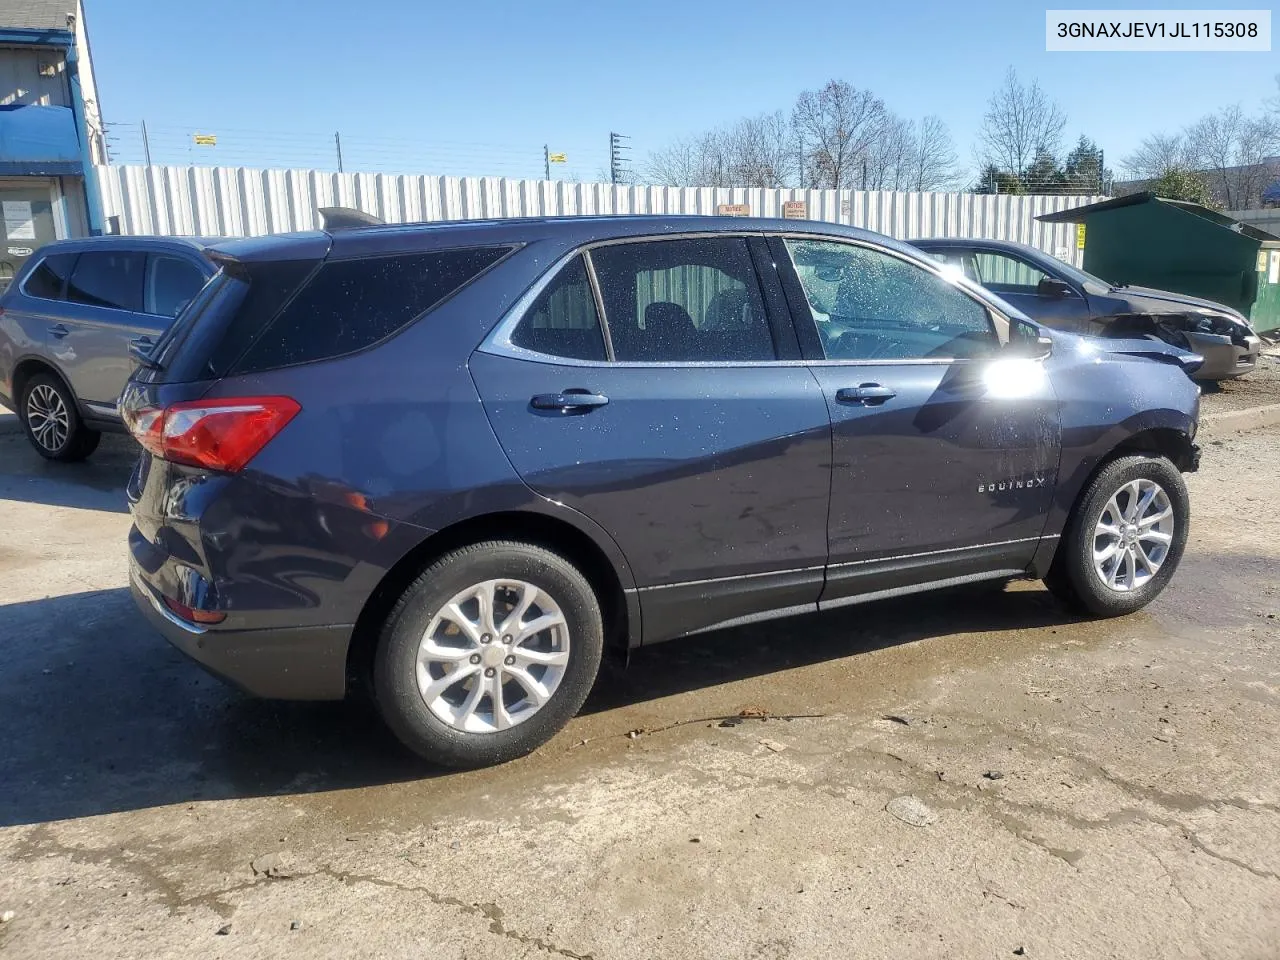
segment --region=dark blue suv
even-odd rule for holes
[[[685,217],[588,217],[353,228],[227,243],[208,252],[220,269],[135,373],[121,401],[127,423],[145,451],[130,481],[132,585],[141,607],[170,640],[213,672],[262,697],[334,700],[367,679],[390,728],[424,758],[462,767],[510,759],[542,744],[581,707],[604,656],[702,631],[973,581],[1042,577],[1063,600],[1100,616],[1128,613],[1148,603],[1171,579],[1188,535],[1188,500],[1181,473],[1197,467],[1198,389],[1183,372],[1199,358],[1154,341],[1089,341],[1036,326],[1000,300],[912,248],[877,235],[824,223]]]

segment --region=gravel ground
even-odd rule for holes
[[[1280,402],[1280,347],[1271,347],[1260,358],[1257,368],[1250,375],[1234,380],[1224,381],[1216,385],[1204,384],[1203,410],[1207,413],[1241,409]]]
[[[125,438],[108,438],[91,464],[70,469],[39,462],[17,434],[0,435],[0,731],[0,954],[7,958],[374,957],[794,958],[821,956],[1275,959],[1280,935],[1280,428],[1203,434],[1203,470],[1189,478],[1195,519],[1187,555],[1169,590],[1141,614],[1087,623],[1066,616],[1036,583],[916,597],[731,631],[638,652],[626,677],[603,684],[569,728],[529,759],[465,775],[426,769],[402,752],[363,709],[339,704],[275,704],[246,699],[209,678],[147,629],[126,595],[121,488],[133,455]]]

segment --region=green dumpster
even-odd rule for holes
[[[1280,325],[1274,306],[1276,283],[1271,271],[1270,252],[1280,249],[1280,238],[1197,204],[1160,198],[1149,191],[1039,216],[1042,222],[1065,222],[1085,225],[1083,269],[1112,283],[1145,286],[1206,298],[1233,307],[1248,317],[1264,290],[1273,306],[1263,309],[1273,326]],[[1267,245],[1267,271],[1259,271],[1259,252]]]
[[[1249,314],[1254,328],[1260,332],[1271,332],[1272,337],[1280,328],[1280,242],[1268,241],[1262,244],[1257,256],[1257,297]]]

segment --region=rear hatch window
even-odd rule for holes
[[[386,339],[458,291],[508,254],[511,246],[467,248],[347,260],[225,261],[221,271],[188,307],[151,354],[152,363],[138,372],[139,381],[179,383],[262,371],[351,354]]]

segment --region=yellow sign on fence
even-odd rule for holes
[[[567,163],[567,153],[550,153],[548,157],[549,162],[554,163]]]
[[[216,135],[209,135],[195,134],[193,138],[195,145],[210,146],[216,146],[217,142],[217,138]]]
[[[1085,248],[1086,232],[1086,226],[1083,222],[1076,225],[1076,248],[1082,250]]]

